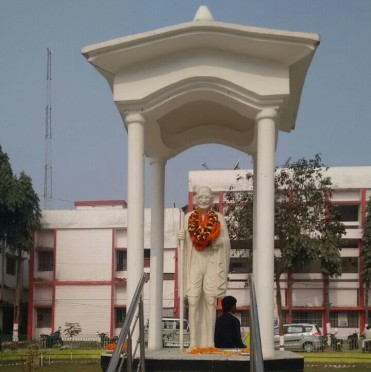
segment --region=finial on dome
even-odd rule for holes
[[[207,6],[203,5],[201,6],[200,6],[195,15],[193,20],[196,21],[214,21],[214,19],[212,15]]]

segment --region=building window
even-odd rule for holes
[[[53,251],[39,251],[38,254],[38,271],[53,271],[54,265],[54,258]]]
[[[322,312],[318,311],[293,311],[292,314],[292,322],[295,323],[310,323],[315,324],[320,327],[322,327]]]
[[[357,222],[359,218],[359,205],[341,205],[341,204],[336,206],[340,214],[340,221],[345,222]]]
[[[348,248],[357,249],[358,247],[359,239],[342,239],[341,242],[341,248]]]
[[[357,328],[359,325],[358,313],[354,311],[342,312],[332,312],[334,311],[330,312],[330,319],[331,327],[338,328]]]
[[[175,274],[173,273],[163,273],[163,278],[164,282],[166,280],[174,280],[175,278]]]
[[[241,327],[249,327],[250,325],[249,311],[245,310],[240,312],[241,316]]]
[[[342,266],[342,273],[358,273],[358,257],[343,257],[341,258]]]
[[[125,250],[116,250],[116,271],[126,271],[127,269],[127,251]]]
[[[230,242],[231,246],[231,250],[235,249],[236,250],[240,250],[245,249],[243,250],[248,250],[247,255],[248,256],[252,255],[251,254],[252,246],[252,240],[231,240]]]
[[[36,327],[39,328],[51,327],[52,311],[52,309],[50,308],[38,308],[37,311],[37,322]]]
[[[232,273],[251,273],[252,271],[252,264],[250,259],[246,257],[231,257],[230,260],[230,265],[229,272]]]
[[[150,267],[150,249],[144,249],[144,267],[146,268]]]
[[[125,320],[126,314],[126,308],[124,307],[116,307],[115,310],[115,328],[122,328]]]
[[[163,318],[167,318],[170,317],[170,318],[174,316],[174,308],[162,308],[162,316]]]
[[[7,256],[6,259],[6,274],[11,275],[15,275],[16,271],[16,261],[15,257],[11,256]]]
[[[321,266],[320,261],[315,261],[307,263],[304,264],[298,263],[293,266],[293,273],[320,273],[321,271]]]

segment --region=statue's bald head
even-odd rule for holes
[[[201,193],[208,193],[211,197],[213,194],[213,192],[211,188],[207,186],[201,186],[197,188],[196,192],[196,196],[200,194]]]
[[[207,186],[201,186],[196,190],[196,194],[195,199],[197,207],[202,211],[207,211],[212,206],[213,202],[213,193],[211,188]]]

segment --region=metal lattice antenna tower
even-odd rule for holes
[[[52,123],[51,88],[51,83],[52,79],[51,72],[51,64],[52,60],[51,59],[52,51],[47,47],[47,74],[46,78],[47,82],[46,87],[46,106],[45,115],[46,113],[45,122],[45,153],[44,176],[44,209],[50,209],[52,206]]]

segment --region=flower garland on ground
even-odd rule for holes
[[[205,214],[203,219],[201,212],[197,207],[192,213],[189,218],[188,223],[188,230],[195,247],[198,251],[202,251],[214,241],[216,240],[220,233],[220,223],[218,219],[217,213],[211,209]]]
[[[250,354],[250,350],[246,348],[242,349],[237,349],[225,350],[214,347],[196,347],[191,349],[186,353],[191,354],[214,354],[223,355]]]
[[[107,350],[115,350],[116,346],[116,342],[114,342],[109,344],[104,348]],[[126,353],[127,344],[126,340],[123,344],[122,349],[123,354],[125,351]]]

